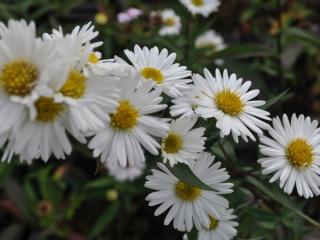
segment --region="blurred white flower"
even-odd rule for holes
[[[175,13],[173,9],[166,9],[160,12],[160,13],[162,21],[162,26],[160,30],[159,31],[159,35],[161,36],[174,35],[178,35],[180,32],[182,26],[181,25],[181,21],[179,16]]]
[[[222,37],[213,30],[208,30],[198,37],[195,42],[195,47],[199,49],[202,48],[207,48],[213,50],[214,52],[222,50],[226,47],[224,43],[224,41]]]
[[[310,117],[305,117],[301,114],[298,118],[294,113],[292,116],[290,121],[285,113],[282,118],[282,120],[278,117],[273,119],[273,128],[268,129],[271,137],[261,136],[260,152],[266,156],[258,160],[263,169],[262,174],[273,174],[270,183],[280,179],[280,186],[286,194],[291,194],[295,186],[300,197],[308,198],[320,195],[320,151],[320,129],[318,126],[318,120],[311,121]]]
[[[145,82],[138,87],[140,80],[139,73],[130,68],[125,74],[119,75],[120,78],[119,87],[121,91],[120,97],[117,101],[117,107],[115,111],[110,114],[111,122],[102,129],[96,132],[89,144],[90,149],[94,149],[93,153],[94,157],[101,155],[101,162],[108,162],[108,166],[118,164],[122,167],[135,165],[139,162],[145,162],[145,155],[143,151],[142,146],[148,151],[155,155],[159,154],[157,148],[160,148],[160,144],[153,137],[163,137],[169,128],[167,120],[150,115],[165,109],[167,105],[161,104],[162,98],[160,89],[153,90],[154,83],[150,81]]]
[[[117,165],[108,164],[108,161],[106,165],[106,166],[109,171],[109,174],[114,177],[117,181],[132,181],[141,176],[142,175],[145,168],[145,163],[139,162],[138,162],[134,165],[131,166],[129,165],[125,167],[121,167],[120,165],[116,164]]]
[[[192,129],[197,122],[197,118],[189,118],[181,118],[177,120],[172,120],[170,128],[167,134],[162,140],[161,145],[163,160],[165,164],[168,160],[171,166],[177,163],[184,163],[189,164],[198,157],[199,153],[204,150],[204,143],[207,137],[203,137],[205,129],[203,127]]]
[[[216,12],[217,11],[220,4],[220,0],[178,0],[188,9],[189,13],[190,11],[193,15],[200,14],[205,17],[208,17],[212,12]]]
[[[229,76],[227,70],[224,70],[223,77],[217,68],[215,76],[214,78],[206,68],[204,71],[204,78],[198,74],[193,75],[193,80],[196,92],[194,102],[197,106],[196,113],[205,119],[214,117],[217,121],[215,126],[220,129],[220,133],[221,137],[227,136],[231,133],[236,143],[240,135],[247,143],[248,137],[255,141],[255,138],[251,131],[262,134],[262,129],[268,129],[269,125],[261,120],[271,120],[268,116],[270,113],[256,107],[262,107],[266,102],[258,100],[251,100],[259,94],[260,90],[252,90],[248,91],[251,85],[251,81],[243,82],[242,78],[238,79],[234,73]]]
[[[193,172],[200,180],[214,189],[216,191],[205,190],[191,186],[175,177],[165,165],[160,163],[158,164],[159,170],[155,169],[152,170],[152,175],[146,177],[145,187],[156,191],[150,194],[145,198],[149,202],[149,206],[153,206],[160,205],[155,212],[155,217],[170,209],[163,223],[168,226],[173,219],[173,227],[180,231],[190,231],[195,226],[199,231],[204,227],[209,228],[210,224],[210,216],[217,218],[221,217],[221,212],[228,207],[228,201],[219,195],[232,192],[231,188],[233,184],[223,182],[230,178],[224,169],[219,169],[221,165],[219,162],[213,164],[214,157],[207,153],[202,153],[200,157],[194,163],[190,165],[190,168]]]
[[[149,49],[146,47],[141,48],[137,45],[134,46],[134,52],[128,50],[124,50],[126,55],[132,64],[134,69],[140,73],[142,80],[151,81],[155,83],[155,87],[162,90],[168,95],[172,97],[176,97],[181,95],[181,91],[183,91],[189,88],[188,83],[192,81],[189,77],[191,73],[186,67],[174,62],[176,58],[176,54],[172,53],[168,55],[168,49],[162,49],[159,53],[159,49],[156,47]],[[122,59],[116,56],[115,59],[120,63],[129,64]]]

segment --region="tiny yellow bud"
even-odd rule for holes
[[[106,199],[111,202],[113,202],[117,200],[118,198],[118,194],[117,190],[113,189],[109,190],[106,192]]]
[[[106,13],[105,13],[100,12],[96,14],[95,17],[95,22],[100,25],[106,25],[108,21],[108,17]]]

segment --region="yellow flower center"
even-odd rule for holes
[[[155,68],[150,67],[146,67],[141,70],[140,73],[145,79],[151,79],[157,84],[161,84],[163,82],[164,78],[164,77],[160,70]]]
[[[26,61],[22,60],[16,60],[18,61],[13,61],[4,65],[0,75],[0,84],[3,88],[7,94],[12,95],[20,96],[22,97],[28,95],[32,90],[36,84],[38,76],[38,71],[36,67],[32,64]]]
[[[59,115],[64,109],[64,105],[57,103],[54,102],[53,98],[49,97],[41,97],[35,102],[35,106],[37,110],[37,116],[36,120],[40,121],[41,122],[53,122]]]
[[[136,126],[139,115],[139,113],[137,109],[127,100],[122,100],[124,101],[120,101],[115,113],[111,114],[111,125],[114,129],[123,130],[129,130]]]
[[[175,187],[175,192],[177,197],[184,201],[194,201],[201,196],[201,189],[197,188],[198,187],[193,187],[181,181],[178,181]]]
[[[213,51],[217,51],[215,50],[217,49],[215,44],[213,43],[206,43],[208,44],[203,44],[205,45],[201,46],[201,48],[205,48],[209,49]]]
[[[175,19],[173,18],[167,18],[164,22],[165,25],[168,26],[174,26],[175,24]]]
[[[75,69],[74,69],[69,72],[68,78],[60,90],[63,95],[69,97],[78,99],[79,98],[84,94],[86,86],[85,84],[86,80],[86,78],[79,70]]]
[[[182,138],[178,134],[172,133],[167,136],[167,137],[163,139],[162,144],[163,142],[163,148],[165,152],[170,153],[176,153],[181,149],[182,145]]]
[[[88,58],[88,62],[94,64],[98,63],[99,61],[99,57],[98,59],[97,55],[93,52],[89,54]]]
[[[241,100],[239,95],[227,89],[222,91],[217,94],[214,100],[217,107],[220,110],[226,114],[230,115],[231,116],[238,116],[243,110],[243,103]]]
[[[289,161],[291,165],[297,168],[302,168],[310,166],[312,163],[314,158],[313,153],[313,148],[305,139],[301,139],[299,138],[290,142],[287,147],[286,152],[286,156]]]
[[[192,4],[198,7],[200,7],[204,5],[204,0],[192,0]]]
[[[213,230],[217,228],[216,227],[218,226],[219,221],[216,219],[210,216],[210,221],[209,230]]]

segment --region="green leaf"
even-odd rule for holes
[[[246,43],[248,44],[234,44],[230,46],[225,49],[214,54],[214,58],[220,58],[224,59],[226,58],[230,58],[234,59],[255,57],[264,56],[269,56],[274,54],[269,51],[271,50],[261,45],[250,43]]]
[[[262,109],[267,109],[284,98],[286,96],[288,96],[288,94],[287,94],[290,89],[289,87],[288,89],[287,89],[278,95],[274,97],[267,101],[265,105],[262,106]]]
[[[266,186],[261,182],[258,180],[250,176],[246,178],[248,179],[247,180],[257,188],[272,199],[280,204],[284,207],[289,209],[302,218],[313,225],[317,227],[320,227],[320,223],[311,218],[302,212],[302,211],[292,204],[292,202],[285,197],[270,190],[270,188]]]
[[[22,188],[18,182],[9,176],[4,182],[3,184],[3,188],[4,188],[9,198],[15,205],[20,211],[22,219],[23,217],[27,222],[32,223],[34,219],[34,216],[32,212],[31,207]]]
[[[194,228],[191,230],[192,231],[187,233],[188,240],[197,240],[198,238],[198,233],[196,229]]]
[[[102,213],[98,219],[93,226],[93,227],[90,233],[89,234],[89,239],[93,239],[96,237],[105,230],[109,223],[113,220],[117,213],[119,208],[119,206],[117,202],[114,202],[108,206],[104,213]]]
[[[204,183],[196,176],[195,175],[188,166],[188,165],[181,163],[179,163],[174,166],[175,167],[169,167],[171,166],[167,165],[168,168],[171,172],[173,174],[181,181],[193,187],[196,187],[202,189],[212,191],[216,191],[211,188],[211,187]]]
[[[87,189],[98,188],[102,188],[103,186],[103,188],[107,187],[111,185],[115,182],[113,178],[109,176],[105,176],[107,177],[100,178],[96,180],[90,182],[86,184],[84,188]]]
[[[17,162],[13,161],[9,163],[5,162],[1,162],[0,165],[0,183],[4,181],[10,174],[14,168],[16,164],[16,163]]]
[[[319,37],[313,34],[313,33],[299,28],[291,27],[290,29],[289,27],[285,33],[288,35],[289,35],[289,39],[296,39],[304,41],[302,42],[307,42],[317,47],[320,47],[320,41]]]

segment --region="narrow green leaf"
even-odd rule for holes
[[[112,177],[108,176],[105,177],[101,178],[100,178],[96,180],[90,182],[85,185],[84,188],[86,189],[99,188],[104,187],[104,188],[109,186],[113,184],[114,183],[114,179]]]
[[[32,223],[34,219],[34,216],[32,212],[31,207],[22,188],[18,182],[9,176],[5,181],[4,180],[3,186],[8,196],[15,205],[19,208],[21,215],[21,217],[25,219],[27,222]]]
[[[261,107],[263,108],[261,109],[267,109],[284,98],[287,94],[290,89],[289,87],[288,89],[287,89],[278,95],[274,97],[267,101],[265,105]]]
[[[113,202],[115,203],[110,204],[105,211],[105,212],[102,213],[96,222],[95,222],[91,231],[89,234],[89,239],[95,239],[99,234],[103,232],[110,222],[113,220],[117,213],[119,207],[117,202]]]
[[[273,54],[273,53],[269,52],[271,51],[265,47],[261,45],[250,43],[246,43],[248,44],[234,44],[230,46],[225,49],[214,54],[215,59],[216,58],[220,58],[224,59],[229,58],[233,59],[246,58],[264,56],[269,56]]]
[[[206,190],[213,191],[214,191],[211,187],[204,183],[196,176],[194,174],[191,170],[187,165],[182,163],[177,163],[173,168],[168,165],[167,166],[170,171],[181,181],[191,186]]]
[[[317,47],[320,47],[320,42],[319,37],[314,34],[311,32],[304,30],[300,28],[291,27],[290,29],[289,27],[285,33],[285,34],[289,35],[290,39],[296,39],[301,40],[305,42],[311,43],[313,45]]]
[[[292,211],[297,215],[299,216],[313,225],[317,227],[320,227],[320,223],[319,223],[305,214],[299,209],[295,206],[286,198],[280,195],[275,193],[272,191],[260,181],[254,178],[249,176],[248,178],[247,176],[247,180],[261,191],[272,199],[280,204],[286,208],[290,209]]]

